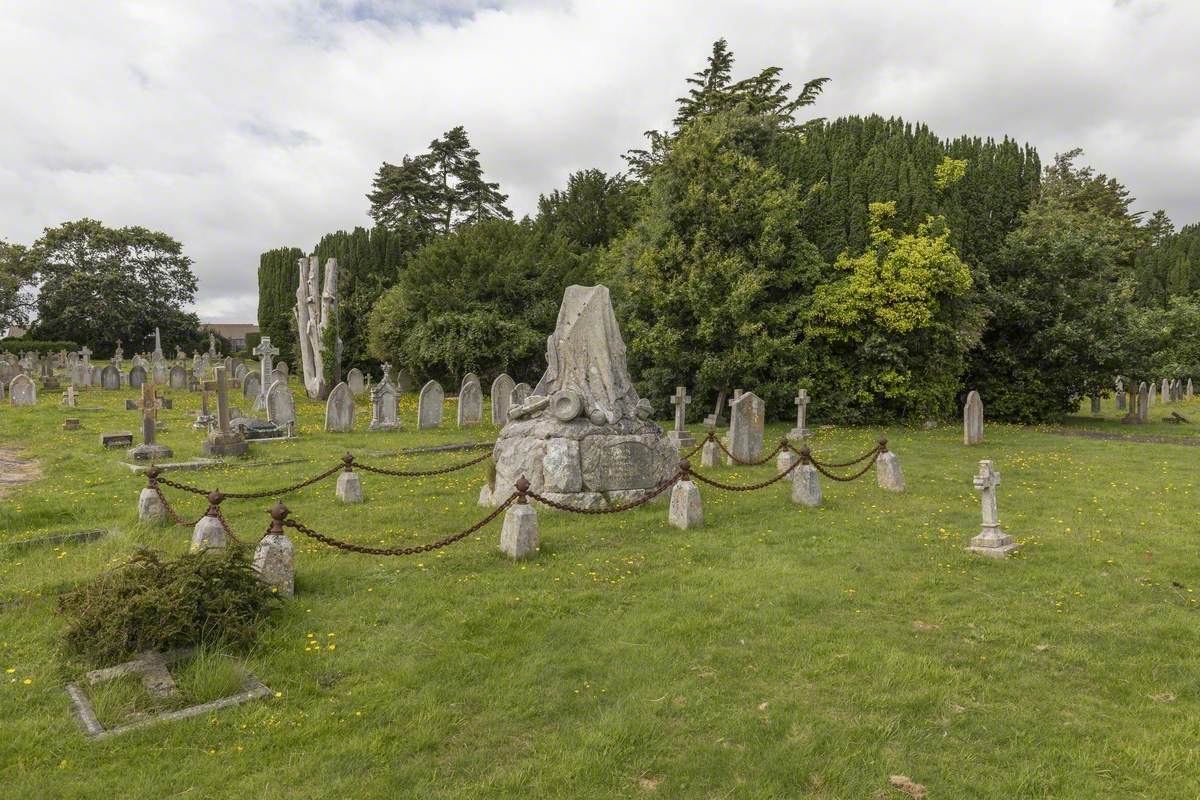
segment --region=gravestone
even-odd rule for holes
[[[285,376],[290,376],[289,367],[286,361],[281,361],[274,367],[277,369]]]
[[[244,399],[252,401],[252,405],[262,395],[260,379],[258,374],[254,372],[247,372],[242,381],[242,395]]]
[[[502,373],[492,382],[490,394],[491,417],[494,425],[503,426],[508,420],[508,410],[511,404],[513,390],[516,384],[507,373]]]
[[[713,413],[706,416],[703,421],[704,427],[708,429],[715,429],[723,425],[722,413],[726,403],[726,390],[719,390]]]
[[[512,407],[523,405],[529,397],[531,393],[531,387],[526,383],[522,382],[515,385],[510,394],[509,411]]]
[[[364,378],[362,372],[357,368],[351,368],[347,374],[345,382],[355,397],[362,395],[365,390]]]
[[[325,423],[325,432],[351,432],[354,427],[355,410],[354,395],[347,382],[340,382],[330,392],[326,402]]]
[[[456,419],[458,427],[464,427],[478,425],[482,420],[483,415],[482,402],[482,392],[480,383],[475,373],[469,373],[464,377],[459,393]]]
[[[36,404],[37,396],[36,385],[32,379],[22,373],[14,377],[9,384],[9,393],[10,401],[13,406],[31,406]]]
[[[294,425],[296,421],[295,401],[292,393],[285,382],[276,382],[270,386],[266,394],[266,409],[269,421],[280,428]]]
[[[174,390],[183,390],[187,388],[188,377],[185,369],[181,366],[175,366],[171,368],[169,375],[169,387]]]
[[[119,369],[112,364],[108,364],[101,372],[101,384],[104,390],[115,390],[120,388],[121,384],[121,373]]]
[[[157,420],[157,409],[164,407],[163,400],[157,396],[153,384],[144,381],[141,386],[141,398],[134,406],[142,411],[142,427],[143,443],[128,450],[128,456],[134,460],[148,460],[171,457],[174,453],[171,449],[156,442]]]
[[[1194,396],[1193,383],[1191,378],[1189,378],[1186,385],[1185,394],[1186,399],[1191,400]]]
[[[76,394],[74,385],[69,385],[62,395],[61,405],[65,405],[69,407],[76,407]]]
[[[668,433],[668,437],[677,449],[685,449],[694,446],[694,437],[686,428],[686,406],[693,399],[686,393],[686,387],[677,386],[674,394],[671,398],[671,404],[675,407],[674,416],[674,429]]]
[[[427,429],[439,427],[442,423],[444,398],[444,389],[434,380],[430,380],[421,389],[418,400],[418,429]]]
[[[1126,398],[1124,386],[1122,379],[1118,377],[1115,383],[1115,406],[1118,411],[1126,410]]]
[[[253,354],[260,357],[260,365],[259,376],[260,394],[255,398],[254,410],[262,410],[266,406],[267,394],[274,381],[272,377],[273,368],[272,363],[273,356],[280,354],[278,348],[274,347],[269,336],[264,336],[257,347],[253,349]]]
[[[809,435],[806,425],[807,411],[807,406],[810,400],[806,389],[801,388],[793,401],[797,408],[797,419],[796,426],[788,433],[788,438],[797,439],[803,439]]]
[[[70,373],[69,380],[72,387],[81,387],[90,384],[87,365],[80,361],[76,361],[70,368]]]
[[[368,430],[377,431],[397,430],[401,428],[398,416],[398,393],[395,386],[391,383],[388,373],[389,365],[385,364],[383,378],[371,391],[372,407],[372,416]]]
[[[249,369],[244,363],[240,363],[235,367],[234,374],[234,379],[244,382]]]
[[[202,444],[202,451],[205,455],[216,456],[242,455],[248,451],[248,445],[243,436],[238,432],[231,430],[230,423],[231,418],[228,397],[228,390],[226,378],[228,370],[223,364],[214,368],[215,380],[203,383],[204,392],[215,392],[217,400],[216,430],[211,431]]]
[[[735,459],[742,462],[756,461],[762,457],[765,417],[765,402],[752,392],[748,392],[739,396],[731,402],[729,437],[729,449]]]
[[[1153,386],[1148,387],[1144,381],[1139,384],[1137,418],[1137,422],[1142,423],[1146,423],[1148,419],[1149,408],[1153,397]]]
[[[1101,413],[1101,398],[1098,392],[1091,395],[1091,405],[1090,409],[1092,414],[1097,414]]]
[[[1151,407],[1157,402],[1159,402],[1156,392],[1157,385],[1152,380],[1149,385],[1147,408]]]
[[[141,388],[146,382],[146,369],[139,365],[134,365],[129,372],[128,385],[132,388]]]
[[[968,395],[963,409],[963,440],[965,445],[974,445],[983,442],[983,427],[984,409],[979,393],[973,389]]]
[[[1172,399],[1169,381],[1165,377],[1161,381],[1160,395],[1163,403],[1169,403]]]
[[[982,523],[981,532],[971,540],[968,551],[996,558],[1001,558],[1018,549],[1018,545],[1006,534],[1001,529],[998,518],[995,488],[1000,484],[1000,473],[994,470],[991,460],[980,460],[979,469],[973,480],[974,488],[981,493],[981,507]]]
[[[89,381],[91,386],[95,388],[102,388],[102,368],[97,365],[92,365],[90,368],[90,372]]]
[[[277,368],[274,368],[271,373],[271,382],[273,383],[277,381],[285,383],[289,382],[287,374]]]

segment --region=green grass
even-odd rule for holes
[[[0,542],[96,526],[113,532],[98,542],[0,552],[0,731],[0,786],[14,798],[196,797],[614,797],[903,798],[886,784],[900,772],[929,787],[931,798],[1200,797],[1197,629],[1196,453],[1192,448],[1063,437],[1015,426],[988,425],[983,446],[963,447],[960,426],[886,431],[909,482],[906,494],[883,493],[869,478],[848,485],[824,481],[825,506],[814,510],[791,505],[786,483],[747,495],[702,488],[706,528],[684,532],[668,527],[663,504],[600,518],[540,512],[542,548],[537,560],[513,564],[497,553],[498,523],[443,551],[395,559],[340,553],[296,536],[297,596],[279,611],[244,666],[279,694],[271,699],[93,744],[82,739],[61,686],[85,668],[63,652],[54,596],[145,545],[181,553],[189,531],[137,525],[134,502],[142,484],[95,444],[100,430],[135,427],[135,413],[116,410],[127,393],[89,392],[82,397],[84,432],[60,431],[62,412],[45,396],[37,409],[0,408],[0,441],[19,443],[41,462],[45,478],[0,500]],[[405,481],[364,474],[365,505],[337,506],[331,480],[285,498],[297,519],[321,531],[361,543],[411,544],[431,541],[476,521],[483,465],[449,475]],[[299,400],[303,438],[293,443],[256,446],[246,464],[174,475],[185,482],[244,491],[291,483],[349,450],[377,464],[444,465],[465,459],[461,453],[403,457],[370,455],[419,445],[488,439],[495,429],[454,430],[451,402],[444,430],[414,431],[415,399],[405,396],[401,433],[323,435],[320,404]],[[971,475],[986,456],[1002,471],[1001,522],[1024,546],[1019,555],[1001,563],[969,556],[962,549],[980,525]],[[881,430],[820,431],[813,450],[830,461],[865,451]],[[198,399],[180,392],[164,439],[181,458],[199,454],[199,437],[185,425]],[[225,513],[240,537],[255,540],[268,523],[266,501],[226,502]],[[715,469],[722,480],[752,482],[772,472],[767,467]],[[167,490],[187,517],[203,511],[202,500]],[[305,462],[264,467],[252,464],[295,458]],[[791,426],[769,429],[769,443]]]

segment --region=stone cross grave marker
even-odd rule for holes
[[[61,403],[69,407],[76,407],[76,394],[74,385],[69,385],[65,391],[64,391]]]
[[[806,389],[801,388],[794,399],[794,403],[797,407],[797,419],[796,426],[789,432],[788,437],[795,439],[802,439],[809,435],[806,427],[807,407],[810,400]]]
[[[252,353],[260,357],[260,390],[255,399],[253,408],[260,411],[266,407],[266,393],[272,383],[273,357],[279,354],[279,349],[273,346],[269,336],[263,336],[258,346],[253,349]]]
[[[668,433],[668,437],[677,449],[690,448],[694,443],[694,437],[686,428],[686,406],[692,401],[692,397],[688,395],[684,386],[677,386],[674,394],[671,398],[671,404],[675,406],[674,417],[674,429]]]
[[[726,392],[722,389],[718,394],[713,413],[705,417],[703,423],[706,428],[714,428],[719,427],[722,421],[721,415],[726,403]]]
[[[1001,530],[998,515],[995,489],[1000,483],[1000,473],[993,469],[992,460],[980,460],[979,470],[973,479],[974,488],[981,493],[981,507],[982,523],[981,532],[971,540],[968,551],[1000,559],[1019,547],[1011,538]]]
[[[207,455],[241,455],[247,451],[248,446],[244,438],[240,433],[231,431],[230,422],[230,409],[228,400],[227,369],[224,365],[219,365],[214,368],[214,380],[202,382],[202,388],[205,393],[215,392],[217,412],[216,417],[216,429],[209,434],[202,446],[202,451]]]
[[[168,407],[164,400],[157,395],[153,384],[148,381],[141,384],[141,397],[139,401],[127,401],[125,410],[140,410],[142,414],[142,427],[143,443],[129,451],[129,455],[135,460],[147,460],[155,458],[169,457],[174,454],[170,449],[156,442],[157,416],[158,409]]]
[[[983,427],[984,409],[979,393],[973,389],[968,395],[964,405],[963,418],[963,440],[965,445],[974,445],[983,442]]]

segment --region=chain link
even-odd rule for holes
[[[733,463],[745,466],[757,466],[765,463],[775,456],[786,447],[790,449],[791,445],[785,440],[781,442],[773,451],[767,454],[760,459],[754,461],[742,460],[733,455],[720,440],[716,435],[710,433],[710,437]]]
[[[675,473],[672,477],[650,490],[643,497],[625,504],[599,509],[583,509],[554,501],[534,492],[527,492],[527,496],[536,500],[552,508],[572,513],[591,515],[611,514],[626,511],[646,504],[672,486],[683,476],[681,471]]]
[[[328,470],[298,483],[285,487],[254,492],[236,493],[222,493],[225,498],[244,499],[257,499],[269,497],[276,497],[292,493],[329,477],[343,468],[343,464],[339,463]],[[156,482],[190,493],[207,496],[212,490],[207,490],[170,480],[160,476]]]
[[[424,477],[450,473],[476,465],[492,457],[492,453],[489,451],[478,457],[467,462],[438,469],[415,471],[394,470],[370,466],[356,462],[354,467],[372,473],[397,477]]]
[[[511,505],[518,498],[518,493],[514,492],[497,508],[481,520],[465,530],[429,544],[400,548],[385,548],[373,547],[342,541],[320,533],[294,520],[287,519],[280,521],[283,526],[292,528],[305,535],[329,546],[346,551],[381,556],[407,556],[439,549],[462,540],[483,528]]]
[[[872,456],[862,469],[852,475],[846,476],[841,476],[835,475],[827,471],[826,467],[835,465],[826,465],[819,463],[815,460],[811,459],[810,460],[814,467],[824,476],[832,480],[840,482],[851,482],[865,475],[876,462],[882,451],[879,447],[867,456]]]
[[[182,519],[167,500],[156,480],[151,485],[164,508],[172,520],[173,524],[183,527],[194,527],[207,513],[207,511],[194,521],[187,521]]]
[[[862,455],[850,461],[838,463],[821,462],[820,466],[832,469],[851,467],[873,456],[877,457],[882,449],[878,446],[868,451]],[[791,447],[793,452],[799,453],[800,452]],[[814,465],[816,465],[816,460],[812,458]]]
[[[764,488],[773,484],[787,476],[803,462],[803,457],[794,462],[784,471],[760,483],[742,486],[723,483],[709,478],[693,470],[690,474],[701,482],[722,490],[731,491],[752,491]]]

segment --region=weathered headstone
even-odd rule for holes
[[[243,378],[241,391],[243,398],[252,402],[252,408],[260,396],[263,395],[259,375],[254,372],[247,372]]]
[[[248,444],[239,432],[231,430],[230,423],[231,418],[228,397],[228,390],[226,378],[227,370],[225,366],[220,365],[214,368],[215,380],[205,383],[203,388],[207,392],[215,391],[217,400],[216,429],[210,432],[202,444],[202,452],[206,455],[224,456],[241,455],[247,452]]]
[[[14,377],[9,384],[9,393],[10,401],[13,406],[31,406],[36,404],[37,396],[37,388],[33,380],[23,373]]]
[[[726,391],[722,389],[718,393],[713,413],[706,416],[703,423],[706,428],[715,429],[722,426],[723,422],[722,416],[726,403]]]
[[[1115,382],[1115,406],[1116,410],[1121,411],[1126,410],[1126,398],[1124,384],[1122,379],[1118,377]]]
[[[425,429],[440,427],[443,418],[444,390],[435,380],[430,380],[421,389],[418,399],[418,429]]]
[[[74,385],[69,385],[63,394],[61,404],[70,407],[76,407],[76,394]]]
[[[808,431],[806,426],[807,412],[807,406],[810,400],[806,389],[801,388],[793,401],[797,408],[797,419],[796,426],[788,433],[788,438],[795,439],[802,439],[808,436]]]
[[[1091,407],[1090,409],[1092,414],[1097,414],[1101,413],[1101,398],[1099,393],[1093,393],[1091,396]]]
[[[185,369],[178,365],[171,368],[169,375],[169,387],[174,390],[182,390],[187,388],[187,381],[188,377]]]
[[[979,393],[973,389],[968,395],[963,409],[963,440],[965,445],[974,445],[983,442],[983,427],[984,409]]]
[[[398,393],[395,386],[391,382],[388,372],[389,365],[385,364],[383,378],[371,389],[372,409],[372,417],[368,429],[375,431],[399,430],[401,426],[398,415]]]
[[[325,432],[349,432],[353,430],[355,414],[354,394],[346,382],[340,382],[330,392],[326,402],[325,421]]]
[[[752,392],[746,392],[731,402],[729,437],[729,449],[734,459],[742,463],[756,461],[762,457],[765,416],[765,402]]]
[[[294,398],[286,383],[282,382],[276,382],[269,387],[266,396],[266,409],[269,421],[280,428],[294,425],[296,421],[296,415]]]
[[[150,460],[160,458],[170,458],[174,452],[169,448],[156,442],[157,420],[157,410],[164,407],[162,399],[157,396],[153,384],[149,382],[144,382],[141,386],[141,400],[134,405],[142,412],[142,427],[143,443],[129,450],[127,455],[134,460]]]
[[[509,409],[515,406],[523,405],[530,395],[532,390],[530,386],[526,383],[522,382],[515,385],[510,394],[510,398]]]
[[[513,391],[516,385],[513,379],[506,373],[502,373],[493,382],[491,386],[490,397],[491,414],[493,425],[503,426],[508,420],[508,410],[511,404]]]
[[[1170,385],[1168,379],[1164,378],[1161,381],[1160,397],[1163,403],[1168,403],[1173,399],[1171,395]]]
[[[671,491],[668,515],[668,523],[673,526],[684,530],[694,528],[703,527],[703,513],[701,496],[698,488],[692,480],[680,480],[675,483]]]
[[[287,383],[288,379],[288,375],[281,370],[277,368],[272,370],[270,378],[272,383],[277,381]]]
[[[98,365],[92,365],[90,368],[89,384],[95,388],[100,388],[103,386],[102,373],[102,368]]]
[[[1149,391],[1148,395],[1147,408],[1152,407],[1156,402],[1160,402],[1156,394],[1157,385],[1152,380],[1149,385]]]
[[[671,398],[671,404],[675,407],[674,416],[674,428],[668,433],[668,437],[677,449],[691,448],[694,444],[694,436],[686,428],[686,407],[692,400],[691,396],[687,394],[686,387],[677,386],[674,394]]]
[[[822,502],[822,492],[819,471],[811,463],[805,463],[794,468],[791,474],[792,488],[791,495],[793,502],[809,507],[819,507]]]
[[[480,383],[475,373],[468,373],[462,381],[458,398],[456,420],[458,427],[465,427],[479,424],[482,420],[483,415],[482,402],[482,391]]]
[[[1145,424],[1148,420],[1149,407],[1153,398],[1153,386],[1148,387],[1144,381],[1139,384],[1138,399],[1137,422]]]
[[[294,547],[289,537],[281,533],[267,532],[256,546],[253,558],[253,566],[261,581],[274,590],[279,596],[290,597],[294,595]]]
[[[141,388],[147,381],[146,369],[139,365],[135,365],[130,369],[129,374],[128,385],[132,388]]]
[[[277,369],[286,377],[290,376],[289,366],[286,361],[280,361],[275,365],[275,369]]]
[[[249,371],[249,369],[245,363],[240,363],[235,367],[234,374],[234,378],[240,381],[244,381]]]
[[[1185,395],[1186,399],[1190,400],[1194,397],[1193,382],[1191,378],[1189,378],[1186,384]]]
[[[1006,534],[1002,531],[999,523],[995,489],[1000,483],[1000,473],[994,470],[992,460],[980,460],[979,469],[973,480],[974,488],[981,493],[981,505],[982,525],[981,532],[971,540],[968,551],[996,558],[1001,558],[1018,549],[1018,545]]]
[[[362,395],[365,390],[364,376],[360,369],[356,368],[351,368],[347,374],[345,382],[355,397]]]

